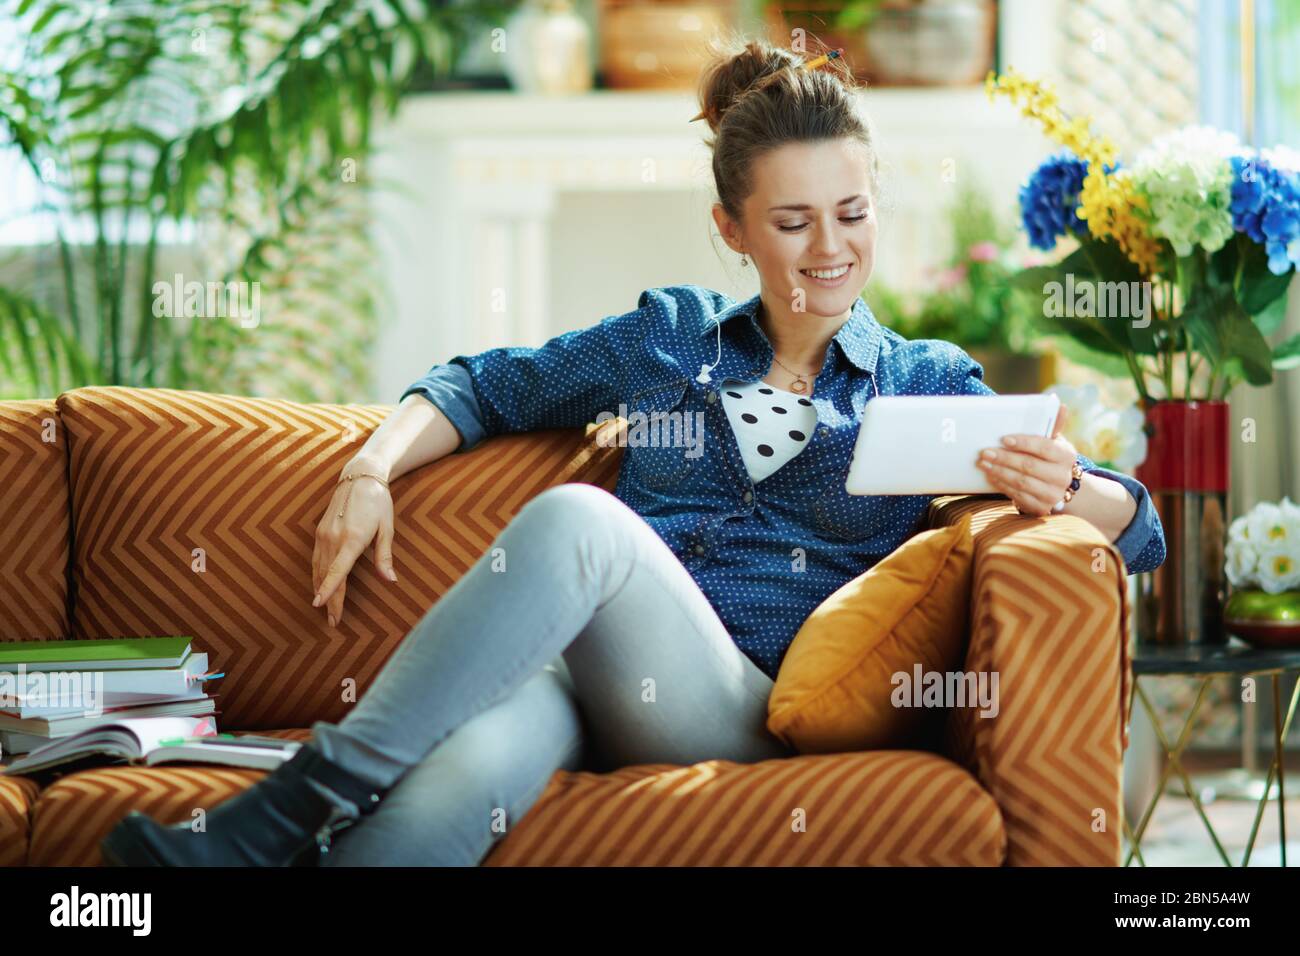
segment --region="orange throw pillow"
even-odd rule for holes
[[[879,749],[930,749],[936,742],[947,709],[914,705],[922,700],[916,672],[957,672],[962,667],[968,634],[973,543],[969,514],[954,525],[918,533],[877,564],[827,597],[803,624],[785,655],[769,699],[768,730],[802,753],[827,753]]]

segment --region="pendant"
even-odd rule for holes
[[[802,378],[798,378],[791,386],[791,391],[798,393],[802,393],[806,390],[807,384]]]

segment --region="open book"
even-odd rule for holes
[[[128,718],[58,739],[21,757],[4,769],[5,774],[29,773],[92,756],[108,756],[151,765],[176,761],[213,763],[220,765],[272,770],[293,755],[302,744],[296,741],[254,738],[241,743],[239,738],[217,737],[214,717]]]

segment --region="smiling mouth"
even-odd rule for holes
[[[837,279],[846,274],[851,268],[851,264],[842,264],[837,266],[824,268],[810,269],[800,269],[799,272],[804,275],[814,278],[825,280],[832,280]]]

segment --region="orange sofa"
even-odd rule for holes
[[[217,684],[220,729],[307,739],[313,720],[341,720],[350,705],[343,690],[353,680],[359,696],[408,630],[479,556],[526,501],[549,486],[576,480],[614,489],[623,451],[596,442],[593,428],[499,436],[395,480],[397,584],[378,579],[369,560],[360,561],[349,582],[347,614],[336,631],[310,605],[313,532],[343,465],[391,408],[385,406],[315,405],[160,389],[93,387],[68,391],[52,401],[0,401],[0,640],[188,634],[228,676]],[[532,809],[495,843],[484,865],[1118,865],[1120,852],[1121,761],[1126,739],[1129,669],[1125,572],[1119,552],[1088,523],[1070,516],[1024,518],[1002,497],[949,497],[931,505],[931,527],[975,511],[976,552],[966,669],[999,671],[1001,700],[997,717],[981,719],[975,709],[951,711],[939,752],[900,750],[801,756],[747,765],[716,759],[691,766],[639,765],[607,773],[557,771]],[[263,772],[192,765],[147,768],[117,765],[37,779],[0,777],[0,864],[98,865],[100,839],[132,808],[171,822],[218,804],[256,781]]]

